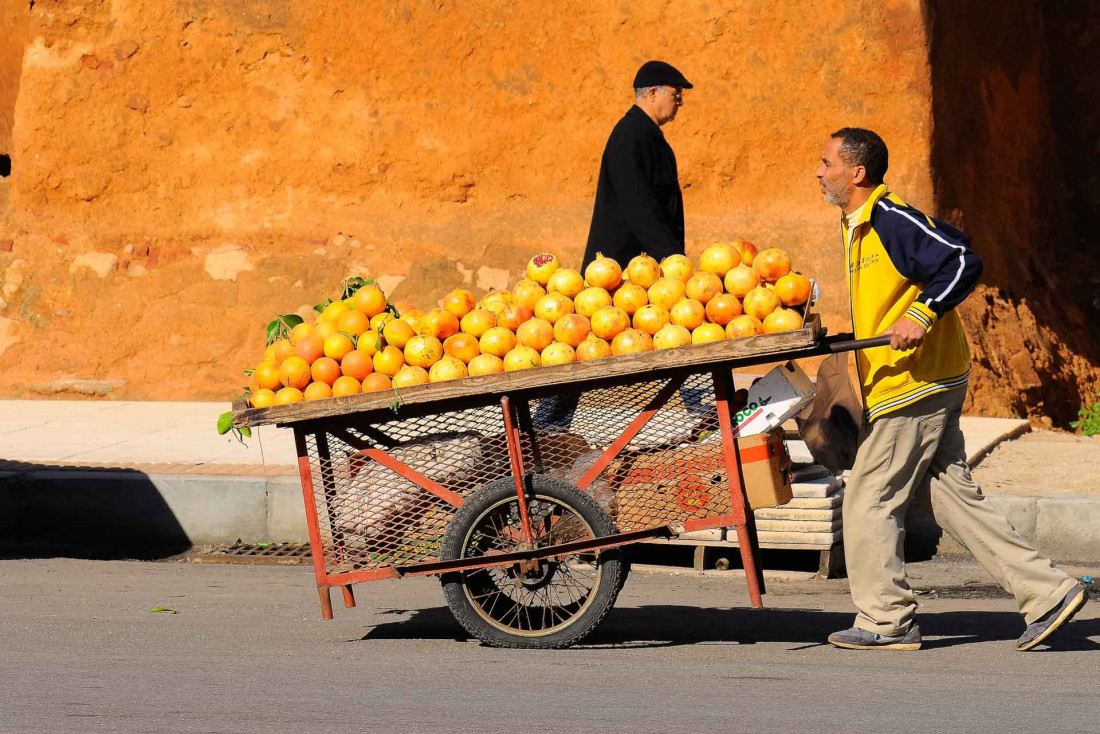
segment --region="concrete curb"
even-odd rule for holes
[[[251,542],[308,542],[300,484],[296,476],[260,477],[217,475],[187,475],[145,474],[141,472],[47,469],[0,473],[0,541],[16,544],[87,549],[115,549],[142,555],[157,556],[183,552],[193,545],[231,543],[239,539]]]
[[[992,494],[986,498],[1002,513],[1019,533],[1036,546],[1041,553],[1057,561],[1100,562],[1100,497],[1076,496],[1071,497],[1027,496]],[[968,554],[966,550],[945,533],[939,540],[938,553],[947,555]]]
[[[19,472],[0,472],[0,542],[86,550],[111,548],[139,555],[168,555],[185,551],[194,545],[232,543],[239,539],[249,542],[308,542],[300,484],[297,476],[257,477],[202,475],[145,474],[135,471],[33,469]],[[1044,554],[1059,561],[1100,562],[1100,497],[1068,497],[989,495],[989,501]],[[938,540],[938,554],[966,554],[965,550],[945,534]]]

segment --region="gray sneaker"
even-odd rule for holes
[[[859,628],[853,628],[833,633],[828,638],[829,643],[839,648],[854,649],[917,650],[921,647],[922,639],[918,624],[913,623],[904,635],[888,636],[870,632]]]
[[[1088,594],[1084,585],[1079,583],[1070,590],[1064,598],[1061,603],[1038,620],[1027,626],[1024,633],[1019,639],[1016,646],[1016,651],[1028,651],[1045,640],[1076,614],[1084,605],[1088,598]]]

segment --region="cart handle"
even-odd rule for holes
[[[853,339],[854,335],[850,333],[844,333],[842,334],[837,334],[833,339],[827,340],[824,346],[832,353],[839,353],[885,346],[889,346],[892,339],[892,335],[882,335],[874,337],[862,339]]]

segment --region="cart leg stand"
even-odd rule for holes
[[[311,547],[311,551],[323,619],[332,620],[333,614],[329,586],[320,582],[325,575],[323,546],[320,536],[317,509],[305,436],[301,429],[294,428],[295,442]]]
[[[753,515],[748,507],[739,455],[733,429],[733,412],[731,404],[733,389],[732,373],[726,369],[713,373],[718,416],[731,498],[732,512],[751,603],[754,608],[761,608],[763,604],[761,597],[765,590],[762,568],[758,562],[760,553]]]
[[[355,608],[355,603],[354,594],[352,589],[352,585],[348,584],[342,586],[344,604],[346,608]]]

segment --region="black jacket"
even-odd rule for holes
[[[659,260],[669,255],[684,253],[684,221],[682,193],[679,185],[675,156],[657,124],[640,107],[632,106],[612,131],[602,157],[590,230],[582,268],[595,259],[597,251],[615,259],[625,268],[630,259],[643,252]]]

